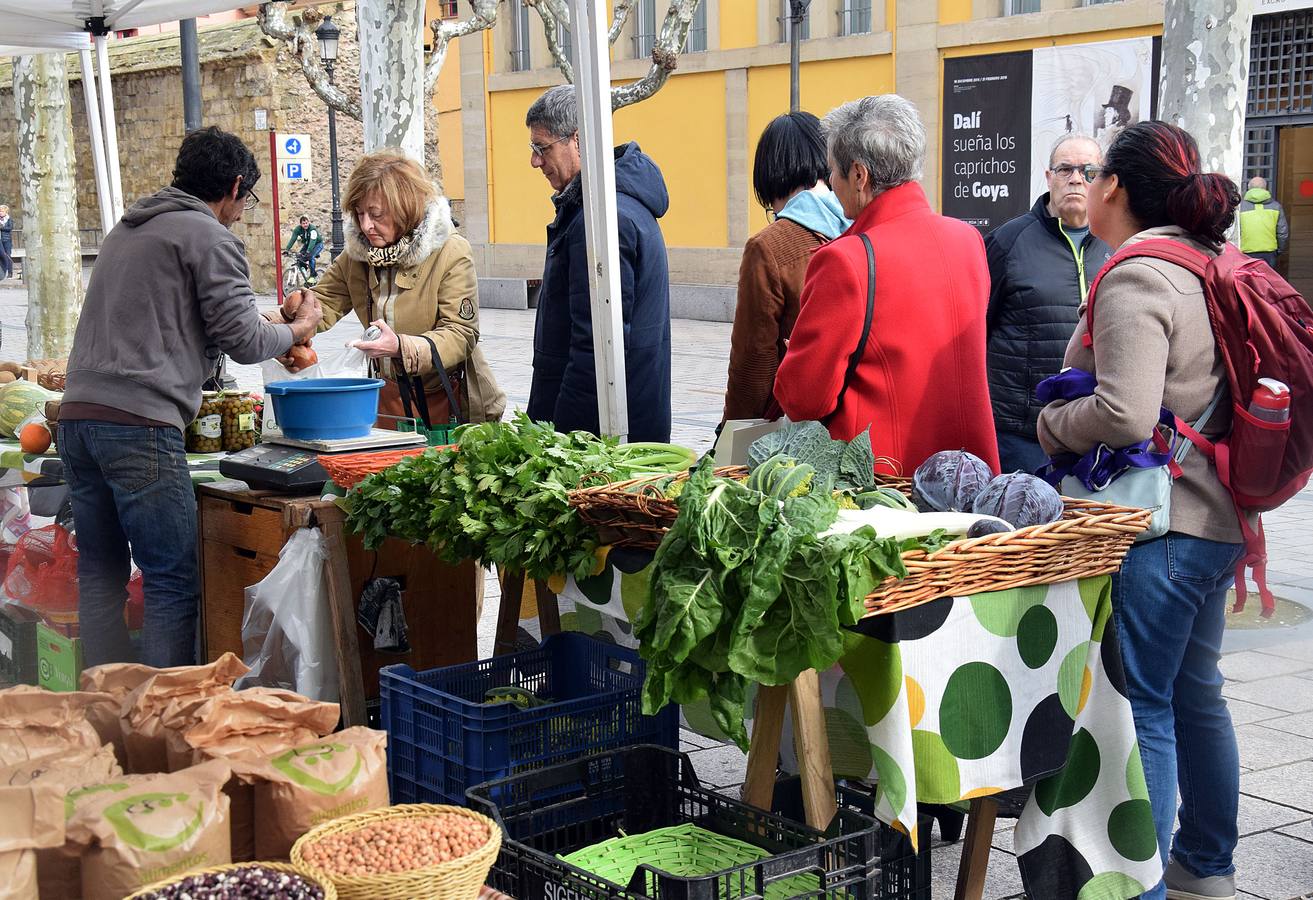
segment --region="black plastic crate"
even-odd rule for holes
[[[0,684],[38,684],[36,626],[42,619],[39,613],[20,604],[2,603],[0,607]]]
[[[858,810],[869,805],[870,797],[845,785],[837,786],[838,813],[825,834],[779,814],[762,811],[701,786],[688,756],[662,747],[640,746],[582,759],[479,786],[468,792],[470,805],[499,821],[506,835],[490,876],[491,886],[519,900],[759,900],[770,885],[804,874],[818,877],[819,891],[805,896],[838,900],[929,900],[929,848],[914,854],[906,837]],[[618,886],[558,858],[623,833],[631,835],[685,823],[753,844],[772,854],[764,859],[700,877],[679,878],[644,865],[637,868],[629,884]],[[920,833],[928,834],[928,820]]]
[[[636,652],[575,632],[550,636],[540,647],[461,665],[420,672],[401,664],[380,670],[380,700],[383,729],[387,731],[389,783],[392,803],[427,802],[464,804],[466,790],[482,783],[599,752],[642,743],[678,747],[678,709],[672,704],[653,717],[641,714],[641,690],[646,668]],[[510,703],[484,703],[489,689],[508,687],[523,689],[549,702],[523,710]]]

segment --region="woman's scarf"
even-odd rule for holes
[[[415,239],[416,234],[413,230],[388,246],[380,247],[370,247],[366,252],[367,261],[370,266],[384,268],[390,268],[396,266],[401,259],[409,253],[411,246]]]

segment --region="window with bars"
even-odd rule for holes
[[[457,0],[438,0],[437,7],[438,17],[444,19],[458,18],[458,4]]]
[[[791,0],[780,0],[780,14],[778,18],[780,26],[780,42],[787,44],[790,40],[790,31],[792,26],[791,11]],[[806,40],[810,38],[810,4],[803,12],[800,31],[800,40]]]
[[[669,7],[668,0],[639,0],[635,10],[635,30],[633,35],[634,59],[645,59],[650,57],[656,42],[659,28]],[[696,8],[684,48],[686,52],[702,52],[707,50],[708,34],[706,0],[702,0]],[[658,2],[661,7],[661,15],[659,19],[657,12]]]
[[[686,42],[686,52],[705,52],[708,47],[707,4],[706,0],[702,0],[696,8]]]
[[[509,24],[511,29],[510,52],[510,71],[526,71],[531,68],[530,55],[530,34],[529,9],[522,0],[509,0]]]
[[[645,59],[650,57],[655,44],[657,23],[656,16],[656,0],[639,0],[633,17],[634,25],[634,32],[632,37],[635,59]]]
[[[1246,184],[1251,177],[1260,176],[1268,179],[1269,183],[1274,183],[1276,174],[1276,126],[1268,125],[1246,126],[1245,139],[1245,154],[1243,180]]]
[[[872,0],[841,0],[839,11],[839,32],[842,36],[870,33],[872,29]]]
[[[1038,13],[1041,9],[1041,0],[1004,0],[1003,5],[1003,16],[1021,15],[1031,13]]]
[[[1247,107],[1248,116],[1288,115],[1313,112],[1313,9],[1255,17],[1251,38]]]

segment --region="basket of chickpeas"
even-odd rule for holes
[[[290,856],[293,865],[332,882],[341,900],[411,900],[422,897],[431,900],[471,900],[478,896],[501,846],[501,829],[488,817],[461,807],[432,804],[404,804],[347,816],[324,823],[304,835],[294,844]]]

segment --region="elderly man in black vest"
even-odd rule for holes
[[[1053,146],[1045,173],[1049,188],[1028,212],[996,228],[985,240],[991,283],[987,322],[987,360],[990,391],[1002,471],[1035,471],[1048,461],[1037,440],[1036,423],[1041,406],[1033,396],[1037,383],[1059,371],[1090,282],[1113,252],[1089,231],[1085,192],[1101,161],[1100,145],[1090,137],[1067,133]]]

